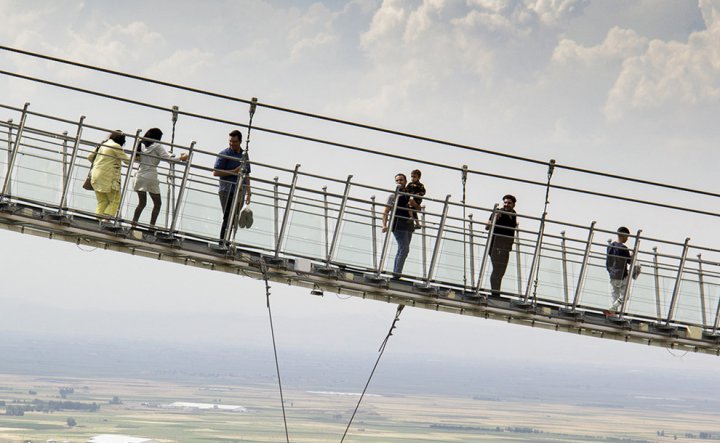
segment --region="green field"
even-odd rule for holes
[[[273,386],[232,386],[122,379],[79,379],[0,375],[0,398],[7,406],[27,405],[34,401],[61,401],[59,389],[71,386],[74,391],[66,400],[76,402],[101,404],[98,412],[68,410],[49,412],[26,412],[24,416],[0,415],[0,442],[44,442],[51,438],[59,441],[84,442],[93,435],[105,433],[147,437],[169,442],[279,442],[285,440],[278,390]],[[540,403],[530,403],[474,400],[470,398],[418,395],[372,396],[366,397],[345,441],[350,442],[594,442],[640,442],[673,441],[675,435],[683,442],[699,441],[698,431],[716,429],[719,416],[710,413],[678,414],[662,411]],[[286,391],[285,396],[290,438],[291,442],[339,442],[357,400],[356,395]],[[247,407],[247,412],[195,411],[168,409],[162,406],[177,401],[239,405]],[[71,428],[66,424],[69,417],[76,419],[77,426]],[[116,395],[122,404],[109,404]],[[665,437],[658,436],[658,430],[665,430]]]

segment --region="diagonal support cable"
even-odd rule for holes
[[[379,353],[378,357],[368,379],[361,395],[350,419],[341,439],[340,443],[343,443],[346,436],[357,412],[380,361],[390,337],[392,336],[393,331],[396,327],[396,323],[399,321],[399,317],[405,305],[400,304],[397,308],[395,316],[390,328],[378,351]]]
[[[270,324],[276,370],[278,379],[278,383],[282,409],[285,433],[287,443],[290,443],[289,436],[286,415],[284,404],[284,399],[277,353],[276,341],[275,337],[273,321],[270,300],[270,295],[271,295],[266,266],[263,264],[262,268],[264,283],[265,281],[266,299]]]

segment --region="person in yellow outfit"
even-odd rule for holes
[[[122,162],[129,163],[131,157],[124,152],[122,146],[126,143],[125,135],[119,130],[111,133],[106,141],[101,144],[98,149],[89,155],[88,159],[93,163],[91,177],[91,181],[97,200],[96,214],[103,218],[115,217],[120,200]]]

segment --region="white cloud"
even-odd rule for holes
[[[663,41],[656,39],[650,42],[644,53],[626,59],[615,83],[610,91],[605,109],[606,116],[611,119],[618,119],[633,111],[658,109],[662,107],[671,107],[699,105],[720,105],[720,21],[717,17],[720,13],[720,1],[702,0],[700,4],[706,25],[706,29],[692,33],[687,42]]]
[[[196,49],[178,50],[174,52],[169,56],[151,65],[146,71],[147,76],[163,79],[174,79],[175,82],[181,83],[185,80],[199,76],[201,77],[208,69],[207,66],[213,66],[216,57],[213,53]]]
[[[600,45],[585,47],[572,40],[564,39],[559,42],[552,55],[552,61],[558,64],[566,65],[577,64],[587,66],[600,65],[610,63],[617,63],[629,57],[641,54],[647,48],[648,39],[638,35],[635,31],[614,27],[608,33],[604,41]]]
[[[126,25],[122,24],[109,25],[104,23],[89,29],[83,29],[82,32],[70,29],[70,40],[64,50],[59,48],[56,52],[60,55],[77,61],[97,64],[108,67],[117,68],[132,63],[151,60],[156,50],[162,48],[165,44],[165,39],[143,22],[132,22]]]

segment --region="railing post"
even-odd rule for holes
[[[12,128],[13,119],[9,119],[7,123],[8,123],[8,134],[7,145],[8,143],[7,152],[7,164],[6,168],[9,167],[11,157],[12,153],[12,138],[13,126]],[[8,186],[8,193],[12,193],[10,185]],[[9,171],[9,169],[6,169],[6,175]]]
[[[273,190],[273,194],[274,224],[274,244],[278,244],[279,232],[279,178],[280,177],[276,176],[272,179],[274,180]]]
[[[63,136],[62,151],[63,149],[62,158],[63,175],[62,186],[64,190],[66,184],[70,179],[68,175],[67,149],[67,139],[68,131],[63,131]]]
[[[2,190],[0,197],[5,198],[9,196],[11,179],[14,166],[17,156],[28,113],[29,102],[24,105],[20,122],[12,151],[9,156],[6,174]]]
[[[469,242],[470,280],[470,287],[475,287],[475,260],[474,256],[475,252],[474,247],[474,227],[473,214],[468,214],[469,222]]]
[[[175,213],[170,214],[171,209],[173,211],[180,206],[175,203],[179,200],[176,200],[175,169],[175,164],[172,162],[169,163],[169,174],[166,181],[168,182],[168,189],[166,194],[168,198],[169,203],[166,207],[165,216],[165,227],[172,224],[170,219],[175,220],[176,218]],[[172,127],[172,131],[169,149],[171,156],[174,152],[175,134],[176,126],[179,114],[179,106],[172,106],[172,113],[171,117]],[[172,234],[173,230],[170,231]]]
[[[192,141],[189,150],[181,182],[180,188],[175,201],[175,205],[173,209],[172,219],[169,232],[171,236],[175,233],[181,205],[187,188],[187,184],[191,167],[196,141]],[[173,196],[174,198],[174,191]]]
[[[329,210],[328,203],[327,186],[323,186],[322,189],[323,193],[324,211],[324,238],[326,261],[329,262],[330,260],[330,251],[329,228]]]
[[[527,284],[523,299],[524,302],[527,302],[530,296],[530,293],[537,270],[539,266],[541,249],[544,233],[546,213],[544,213],[541,219],[538,235],[529,272]],[[537,281],[535,281],[536,287],[537,285]]]
[[[478,280],[475,289],[475,294],[478,295],[482,287],[483,280],[483,276],[487,262],[487,258],[490,252],[490,246],[492,242],[492,236],[494,235],[496,216],[498,209],[499,205],[495,204],[491,215],[490,228],[488,231],[488,234],[484,251],[481,260],[480,268],[478,276]]]
[[[712,334],[716,336],[718,329],[720,322],[720,299],[719,297],[716,310],[715,317]]]
[[[276,244],[275,251],[275,257],[279,256],[281,246],[286,229],[289,222],[291,208],[297,183],[299,167],[302,165],[296,164],[293,175],[291,186],[288,195],[286,203],[285,209]]]
[[[637,264],[637,255],[639,250],[640,236],[643,230],[638,230],[635,237],[635,242],[630,263],[629,273],[627,277],[628,281],[623,295],[623,299],[620,307],[619,316],[621,318],[624,314],[630,297],[634,272]]]
[[[594,233],[596,222],[597,221],[593,221],[590,227],[586,246],[575,292],[572,307],[572,311],[576,310],[581,298],[582,288],[584,283],[584,279],[586,274]]]
[[[82,115],[79,120],[75,139],[73,144],[73,148],[70,160],[69,166],[63,174],[63,185],[59,207],[61,214],[67,210],[67,198],[71,183],[70,178],[73,172],[75,166],[82,134],[83,130],[83,124],[86,117]],[[65,159],[66,151],[66,142],[64,142],[63,149],[63,159]],[[65,170],[65,165],[63,165],[63,169]],[[64,133],[66,136],[67,132]]]
[[[518,294],[522,294],[522,278],[521,259],[519,227],[519,222],[516,226],[516,229],[514,233],[514,240],[516,247],[515,246],[516,263],[517,279]]]
[[[383,244],[381,251],[380,261],[376,270],[376,275],[379,276],[382,272],[388,254],[390,238],[393,228],[393,224],[395,219],[398,201],[398,195],[400,191],[400,186],[398,185],[394,191],[393,204],[389,220],[388,221],[388,227],[384,237]]]
[[[661,323],[662,319],[661,307],[660,284],[659,272],[658,253],[658,248],[653,246],[653,259],[654,277],[654,281],[656,301],[656,305],[657,323]]]
[[[343,197],[339,211],[338,216],[337,222],[336,222],[332,241],[329,252],[327,256],[327,261],[328,263],[333,260],[339,239],[341,226],[346,209],[348,200],[351,183],[352,175],[348,175],[345,186]]]
[[[568,278],[567,261],[567,257],[566,240],[565,231],[561,231],[561,257],[562,267],[563,289],[564,300],[566,308],[569,304],[569,291]]]
[[[704,279],[702,265],[702,255],[697,253],[698,263],[698,270],[699,292],[701,305],[702,319],[703,328],[707,327],[707,322],[706,303],[705,294]]]
[[[238,207],[244,203],[241,200],[244,195],[242,191],[245,185],[245,180],[247,176],[246,168],[248,168],[250,163],[247,143],[249,143],[246,138],[246,149],[244,150],[240,165],[240,170],[238,174],[231,202],[231,209],[226,227],[225,236],[222,240],[228,245],[234,237],[237,229],[236,223],[239,215]],[[248,189],[245,189],[245,195],[252,190]]]
[[[448,194],[445,200],[440,222],[434,246],[429,269],[426,278],[426,282],[433,280],[435,273],[435,269],[437,266],[437,260],[439,255],[440,249],[441,244],[443,239],[442,237],[444,230],[446,222],[449,205],[450,194]]]
[[[372,233],[371,231],[372,245],[373,270],[377,268],[377,231],[377,220],[375,196],[374,195],[370,197],[371,201],[371,225]]]
[[[679,292],[681,284],[681,280],[689,248],[689,244],[690,238],[686,238],[683,248],[683,252],[681,258],[676,279],[674,286],[671,300],[666,321],[666,324],[670,324],[674,317],[677,305],[677,301],[679,296]]]
[[[141,135],[142,130],[138,129],[136,132],[129,163],[123,185],[121,189],[120,198],[115,216],[113,225],[117,227],[119,226],[122,210],[122,205],[124,204],[125,198],[126,193],[129,186],[135,159],[136,159],[137,147],[140,142]],[[122,172],[122,161],[120,167]]]
[[[420,216],[422,221],[421,224],[421,249],[422,265],[423,279],[427,278],[427,245],[426,222],[426,217],[425,206],[422,204]]]

